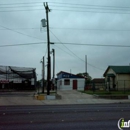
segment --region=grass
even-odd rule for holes
[[[125,96],[130,95],[130,91],[125,91],[127,92],[121,91],[112,91],[110,92],[98,90],[94,92],[90,90],[86,90],[88,91],[80,91],[83,93],[89,94],[93,95],[93,94],[105,96]]]

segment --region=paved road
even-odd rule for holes
[[[117,126],[117,122],[120,118],[124,117],[126,121],[130,119],[130,104],[105,104],[103,105],[58,105],[30,106],[4,106],[0,107],[0,130],[11,130],[15,129],[16,130],[20,129],[29,130],[118,130]]]

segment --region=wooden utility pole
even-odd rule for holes
[[[52,49],[53,55],[53,79],[55,80],[55,51],[56,50]],[[55,82],[56,81],[54,81],[54,82]]]
[[[87,55],[85,55],[85,71],[87,74]]]
[[[51,76],[50,67],[51,69],[50,62],[50,43],[49,30],[49,21],[48,14],[50,11],[49,6],[48,8],[48,3],[46,2],[44,2],[44,6],[46,11],[46,15],[47,25],[47,44],[48,54],[48,58],[47,71],[47,95],[50,95],[50,84],[51,86],[50,81]]]
[[[42,93],[44,93],[44,89],[45,83],[44,85],[45,73],[45,66],[44,57],[43,55],[42,68],[42,85],[43,83],[42,89]]]

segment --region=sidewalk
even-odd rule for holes
[[[58,91],[58,94],[62,96],[62,99],[50,100],[36,100],[33,95],[34,95],[34,92],[18,92],[12,93],[14,92],[8,93],[0,93],[0,106],[9,105],[56,105],[60,104],[58,105],[65,104],[98,104],[115,103],[130,103],[130,100],[125,100],[127,99],[123,100],[124,99],[120,100],[106,99],[95,98],[94,96],[87,94],[76,91],[77,90],[74,90],[70,91]]]
[[[79,92],[75,90],[73,90],[69,91],[66,90],[62,91],[58,91],[58,94],[61,95],[62,95],[62,99],[60,100],[45,100],[41,101],[45,104],[49,104],[47,105],[52,104],[99,104],[114,103],[130,103],[130,100],[124,99],[119,100],[107,99],[103,99],[97,98],[92,95],[87,94]]]

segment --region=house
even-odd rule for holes
[[[85,78],[84,77],[69,73],[68,72],[60,71],[57,75],[57,89],[62,90],[84,90],[85,82]]]
[[[110,89],[119,90],[130,90],[130,66],[108,66],[108,67],[103,75],[105,78],[105,84],[107,89],[110,88]]]
[[[99,90],[104,89],[105,85],[105,79],[103,78],[94,78],[92,81],[92,86],[94,83],[95,89],[101,89]]]

